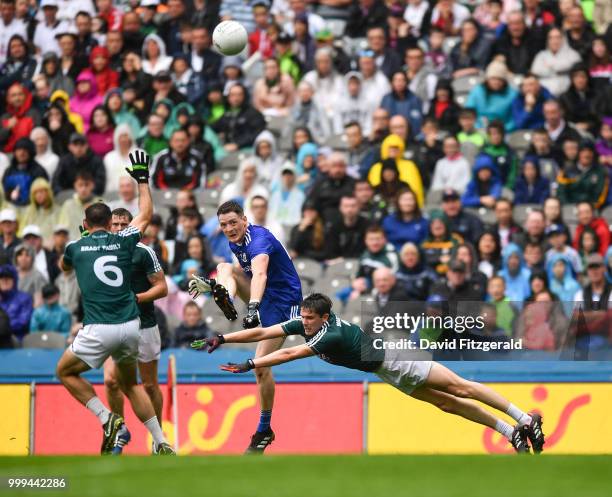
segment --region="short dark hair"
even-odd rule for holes
[[[42,294],[43,299],[46,299],[59,294],[61,292],[60,291],[57,286],[51,283],[47,283],[49,284],[44,285],[41,292]]]
[[[199,213],[197,209],[193,207],[186,207],[180,211],[179,216],[182,216],[190,218],[197,218],[199,217]]]
[[[121,217],[126,217],[129,221],[130,222],[132,221],[133,217],[130,211],[124,208],[119,207],[113,210],[111,213],[112,216]]]
[[[366,236],[371,233],[378,234],[382,234],[386,236],[386,234],[384,230],[380,225],[376,224],[372,224],[367,228],[365,232],[365,236]]]
[[[108,205],[102,202],[98,202],[89,206],[85,211],[85,218],[90,228],[95,227],[107,227],[111,219],[112,215],[111,210]]]
[[[353,127],[358,127],[361,131],[362,127],[361,124],[357,121],[353,120],[351,121],[350,121],[344,125],[344,129],[347,129]]]
[[[251,206],[254,200],[261,200],[265,202],[266,206],[268,206],[268,199],[265,197],[261,195],[256,195],[251,198]]]
[[[217,216],[224,214],[228,214],[234,212],[240,217],[244,216],[244,210],[240,204],[234,200],[230,200],[220,205],[217,211]]]
[[[87,170],[78,170],[75,176],[74,182],[76,183],[77,180],[89,181],[95,183],[92,173]]]
[[[459,111],[459,118],[464,117],[469,117],[476,118],[477,114],[475,110],[475,109],[468,107],[469,108],[464,108]]]
[[[500,134],[505,135],[505,128],[504,123],[500,120],[495,120],[491,121],[487,126],[487,131],[494,129],[499,130]]]
[[[314,311],[317,315],[322,316],[331,312],[332,304],[333,306],[331,299],[325,295],[321,293],[313,293],[302,300],[300,307],[306,309]]]

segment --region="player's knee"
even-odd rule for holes
[[[225,262],[217,264],[217,271],[219,274],[223,274],[227,275],[232,273],[232,264]]]
[[[264,383],[266,382],[273,381],[273,377],[272,373],[271,368],[255,368],[255,375],[257,383]]]
[[[154,397],[159,391],[159,386],[156,380],[148,380],[142,382],[143,387],[145,391],[150,398]]]
[[[104,384],[107,389],[111,391],[115,392],[120,390],[120,386],[118,380],[116,376],[111,374],[104,377]]]

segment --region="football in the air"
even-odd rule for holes
[[[248,38],[247,32],[243,25],[238,22],[229,20],[219,23],[214,30],[213,35],[213,43],[218,51],[225,55],[237,55],[245,48]]]

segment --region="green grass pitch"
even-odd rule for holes
[[[0,458],[0,496],[10,496],[115,497],[187,497],[191,496],[248,497],[503,497],[599,497],[610,496],[609,476],[612,465],[612,456],[277,456],[143,457],[42,457]],[[60,476],[68,478],[68,488],[58,491],[43,489],[23,490],[7,489],[6,477],[27,477]]]

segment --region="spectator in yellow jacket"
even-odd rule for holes
[[[373,165],[368,174],[368,181],[374,187],[381,183],[382,167],[382,161],[386,159],[395,159],[399,173],[399,180],[408,184],[417,197],[419,207],[423,207],[424,201],[424,194],[422,181],[420,173],[415,163],[409,160],[403,158],[405,148],[405,144],[401,137],[392,133],[384,139],[381,145],[381,151],[380,153],[381,161]]]

